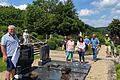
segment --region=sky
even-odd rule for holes
[[[89,25],[95,27],[107,27],[111,21],[114,19],[112,18],[119,19],[120,19],[120,0],[72,0],[76,10],[76,13],[78,13],[79,18],[84,22]],[[18,9],[24,10],[27,6],[27,4],[31,4],[33,0],[0,0],[0,5],[5,6],[13,5],[16,8],[20,8]],[[59,0],[62,1],[67,1],[65,0]]]

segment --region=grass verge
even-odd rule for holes
[[[120,64],[116,64],[115,66],[116,68],[117,80],[120,80]]]
[[[4,62],[3,61],[2,57],[0,57],[0,72],[2,72],[6,70],[6,63]]]

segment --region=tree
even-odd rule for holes
[[[76,13],[75,12],[74,6],[71,0],[67,0],[67,1],[63,3],[58,1],[59,0],[37,0],[32,2],[34,3],[30,5],[27,8],[26,24],[27,28],[31,31],[35,31],[39,34],[51,34],[56,33],[64,35],[66,35],[70,33],[72,34],[76,34],[79,33],[79,30],[83,30],[83,22],[80,20],[79,19]]]
[[[21,14],[23,11],[19,9],[16,9],[12,6],[7,7],[3,6],[0,6],[0,25],[2,26],[6,26],[12,24],[16,26],[21,27],[23,25],[24,19],[22,18],[22,14]]]
[[[120,20],[118,19],[113,19],[113,21],[109,24],[108,29],[108,30],[110,33],[111,37],[118,36],[120,37]]]

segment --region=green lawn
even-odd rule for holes
[[[38,55],[34,55],[34,61],[36,59],[40,59],[40,54],[36,54]]]
[[[4,62],[3,61],[1,56],[0,58],[0,72],[7,70],[6,69],[6,63]]]
[[[116,68],[117,80],[120,80],[120,64],[116,64]]]

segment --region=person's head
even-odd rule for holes
[[[26,29],[23,31],[28,32],[28,30]]]
[[[85,40],[81,37],[79,37],[79,42],[83,42]]]
[[[72,40],[72,36],[70,34],[68,37],[68,40]]]
[[[96,38],[96,34],[94,34],[93,33],[92,38]]]
[[[9,25],[8,28],[8,32],[13,35],[14,33],[15,35],[15,26],[13,25]]]
[[[107,35],[106,33],[105,37],[109,37],[108,33]]]
[[[88,38],[87,34],[85,37],[86,38]]]

